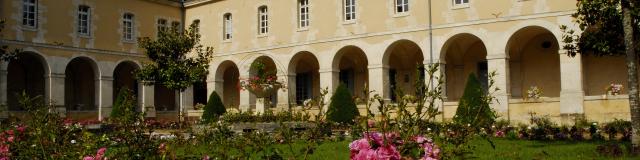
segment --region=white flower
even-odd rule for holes
[[[431,128],[427,128],[427,131],[431,131]]]
[[[74,144],[76,143],[76,140],[71,140],[71,143]]]

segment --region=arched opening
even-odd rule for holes
[[[513,98],[522,98],[527,96],[527,90],[532,87],[536,87],[540,89],[543,97],[559,97],[561,88],[560,83],[560,63],[558,51],[559,49],[558,41],[551,32],[544,28],[535,26],[523,28],[516,32],[508,41],[506,51],[509,55],[511,94]]]
[[[240,93],[239,70],[235,63],[231,61],[226,61],[221,63],[218,68],[216,72],[216,81],[221,81],[223,82],[215,82],[218,84],[223,86],[216,87],[216,91],[221,97],[226,107],[235,107],[239,106],[240,100]]]
[[[320,84],[319,63],[317,59],[312,53],[308,52],[299,52],[294,56],[290,62],[289,67],[289,75],[295,75],[295,81],[289,82],[290,91],[296,91],[292,93],[295,94],[295,101],[297,105],[303,105],[303,102],[308,99],[311,99],[320,95]]]
[[[277,68],[275,62],[270,57],[264,56],[263,56],[256,58],[252,64],[249,72],[251,77],[257,76],[259,71],[255,68],[253,66],[257,64],[261,64],[265,66],[263,71],[266,76],[276,76],[277,74]],[[278,95],[277,90],[275,90],[267,97],[266,98],[271,102],[267,105],[272,108],[277,106],[278,102]],[[251,102],[255,107],[255,95],[251,95]]]
[[[399,93],[411,95],[417,95],[418,94],[416,87],[420,86],[425,87],[416,83],[424,84],[425,72],[424,74],[423,54],[419,46],[414,42],[407,40],[402,40],[393,43],[385,52],[383,59],[383,64],[389,66],[388,72],[389,80],[389,84],[388,88],[390,93],[389,98],[393,101],[397,100],[398,97],[403,95],[396,95]]]
[[[89,111],[96,110],[96,89],[97,69],[96,65],[94,61],[88,58],[84,57],[79,57],[71,60],[68,64],[65,71],[65,104],[67,111]]]
[[[462,33],[454,36],[448,40],[443,48],[444,53],[443,54],[445,63],[446,89],[446,101],[457,101],[462,97],[469,74],[474,74],[480,81],[483,87],[487,90],[488,76],[488,67],[486,58],[487,52],[486,47],[481,39],[472,34]]]
[[[113,103],[117,99],[118,95],[122,89],[126,89],[132,92],[133,93],[134,97],[138,98],[139,92],[139,87],[138,82],[135,78],[134,72],[138,70],[139,69],[137,65],[133,62],[128,61],[118,64],[116,67],[113,74],[114,79],[113,84]]]
[[[41,96],[44,100],[45,92],[45,72],[46,65],[42,57],[34,53],[27,52],[18,54],[18,58],[10,61],[8,65],[7,84],[7,103],[9,111],[21,111],[25,109],[20,106],[18,100],[18,95],[24,92],[31,97]]]
[[[352,94],[353,95],[365,99],[367,98],[362,91],[368,82],[368,61],[366,55],[363,50],[357,47],[353,46],[348,46],[339,50],[335,57],[333,62],[333,66],[335,70],[339,70],[339,82],[347,87]]]
[[[203,105],[207,103],[207,88],[206,77],[207,76],[203,77],[201,81],[193,84],[193,101],[194,105],[199,104],[203,104]]]
[[[156,111],[165,112],[171,112],[176,111],[177,107],[177,101],[176,92],[178,91],[172,90],[159,83],[154,84],[154,102]]]

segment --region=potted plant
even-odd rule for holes
[[[266,71],[266,65],[258,60],[251,65],[251,69],[254,71],[254,75],[247,79],[241,81],[240,84],[241,88],[247,90],[256,96],[256,113],[260,114],[265,112],[265,106],[269,106],[267,99],[272,93],[276,92],[280,89],[285,87],[284,83],[277,80],[278,79],[275,73]]]

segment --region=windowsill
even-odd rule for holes
[[[94,38],[90,35],[78,34],[78,37],[81,38],[89,39],[93,39]]]
[[[134,44],[137,42],[134,40],[120,40],[124,43],[129,43]]]
[[[66,110],[67,113],[91,113],[98,112],[98,110]]]
[[[353,20],[343,21],[342,24],[345,25],[352,25],[357,23],[357,22],[354,18]]]
[[[222,40],[222,43],[232,43],[232,40],[230,39],[226,39]]]
[[[391,17],[396,18],[405,17],[410,15],[411,14],[407,11],[408,12],[401,12],[399,13],[397,12]]]
[[[27,26],[22,25],[21,28],[23,31],[28,31],[35,32],[39,30],[35,27]]]
[[[541,97],[538,99],[527,99],[527,100],[520,98],[511,98],[507,101],[509,101],[509,104],[529,103],[542,103],[559,102],[560,100],[560,98],[558,97]]]
[[[303,27],[305,28],[299,28],[295,31],[298,32],[305,32],[309,30],[309,28],[307,27]]]
[[[257,35],[257,38],[263,38],[268,37],[268,34],[266,33],[262,34]]]
[[[470,8],[470,5],[468,4],[453,4],[452,10],[453,8],[453,10],[462,9]]]

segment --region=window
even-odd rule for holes
[[[225,13],[223,17],[223,38],[224,40],[228,40],[232,38],[232,32],[233,34],[232,25],[232,15],[229,13]]]
[[[160,35],[161,32],[167,31],[168,27],[168,26],[167,22],[168,23],[166,19],[158,19],[157,22],[157,35]]]
[[[174,20],[171,24],[171,27],[176,30],[181,30],[181,22],[175,21]]]
[[[200,21],[199,19],[195,19],[197,20],[193,20],[192,24],[195,28],[194,27],[194,32],[199,33]]]
[[[308,0],[300,0],[298,1],[299,13],[299,28],[305,28],[309,26],[309,4]]]
[[[258,13],[259,19],[259,26],[258,31],[259,29],[259,34],[264,34],[268,33],[268,10],[266,6],[261,6],[263,7],[259,7],[259,15]]]
[[[125,13],[123,16],[123,39],[127,41],[133,41],[134,39],[134,15],[130,13]]]
[[[90,7],[82,5],[78,7],[78,32],[80,35],[89,36],[90,34]]]
[[[347,21],[355,20],[356,18],[356,11],[355,0],[345,0],[343,1],[344,11],[344,20]]]
[[[303,105],[304,100],[310,99],[312,98],[311,94],[312,90],[312,77],[310,73],[298,73],[296,76],[296,103],[299,105]]]
[[[23,6],[22,25],[28,27],[32,28],[36,28],[37,26],[37,0],[23,0]]]
[[[454,7],[455,6],[465,6],[469,4],[469,0],[453,0]]]
[[[409,11],[409,0],[396,0],[396,13],[405,13]]]

